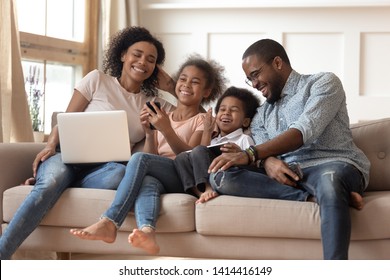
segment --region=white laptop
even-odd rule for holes
[[[125,111],[117,111],[81,112],[58,113],[57,118],[62,159],[64,163],[80,164],[83,163],[97,163],[113,161],[128,161],[131,155],[130,143],[127,120],[127,115]]]

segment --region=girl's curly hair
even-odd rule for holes
[[[123,64],[121,60],[122,55],[127,51],[129,47],[138,42],[148,42],[154,45],[157,50],[157,56],[156,65],[162,65],[165,59],[165,51],[162,43],[157,39],[146,29],[142,27],[135,26],[133,27],[128,27],[121,30],[112,37],[104,54],[103,69],[104,73],[108,74],[114,77],[119,78],[122,72]],[[159,93],[156,87],[157,81],[158,68],[156,66],[151,76],[142,83],[141,90],[145,92],[147,96],[155,96]]]
[[[216,100],[221,95],[222,95],[226,88],[227,78],[224,76],[225,68],[217,62],[213,60],[208,61],[203,58],[198,54],[191,54],[187,59],[180,67],[179,69],[173,77],[174,81],[177,82],[178,78],[185,67],[190,66],[194,66],[203,71],[206,79],[205,89],[211,89],[211,93],[208,97],[203,99],[201,105],[203,106],[208,104]]]

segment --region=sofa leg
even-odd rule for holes
[[[71,260],[71,253],[69,252],[57,252],[57,259],[60,260]]]

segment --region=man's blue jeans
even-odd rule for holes
[[[0,239],[0,259],[10,259],[13,254],[22,243],[34,230],[39,224],[46,214],[54,205],[66,188],[71,185],[76,187],[87,188],[116,189],[125,172],[125,165],[113,162],[95,165],[77,165],[63,164],[61,157],[61,153],[57,154],[42,162],[38,169],[36,179],[36,183],[32,190],[20,206],[4,232]]]
[[[349,208],[350,200],[350,192],[357,192],[362,194],[365,186],[363,177],[359,170],[352,165],[341,161],[336,161],[302,169],[304,176],[299,185],[315,197],[320,208],[321,222],[321,230],[324,259],[348,259],[348,253],[351,231],[351,224]],[[224,171],[219,171],[211,175],[210,182],[213,188],[219,193],[247,197],[285,199],[288,197],[300,201],[306,200],[304,192],[281,184],[262,173],[252,172],[238,167],[234,167]]]
[[[160,209],[160,194],[165,193],[184,193],[184,189],[183,184],[177,172],[174,160],[153,154],[141,153],[135,153],[127,164],[125,176],[118,187],[116,195],[111,207],[101,216],[110,220],[119,228],[122,224],[131,209],[135,204],[135,212],[138,228],[146,226],[155,228],[156,223]],[[309,194],[305,191],[285,186],[282,186],[289,190],[289,194],[277,197],[281,199],[300,200],[306,200]]]
[[[157,155],[140,152],[133,154],[126,167],[126,173],[118,187],[114,200],[110,207],[102,216],[110,220],[119,228],[122,224],[130,210],[134,207],[138,229],[146,226],[154,228],[160,211],[160,194],[165,193],[184,193],[183,186],[175,168],[174,161],[171,159]]]

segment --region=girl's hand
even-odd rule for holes
[[[150,108],[146,108],[149,115],[148,114],[148,119],[149,123],[153,125],[155,129],[160,131],[163,133],[167,131],[172,129],[170,121],[167,113],[162,109],[161,109],[154,104],[154,102],[150,102],[150,103],[153,107],[155,111],[154,113]]]

